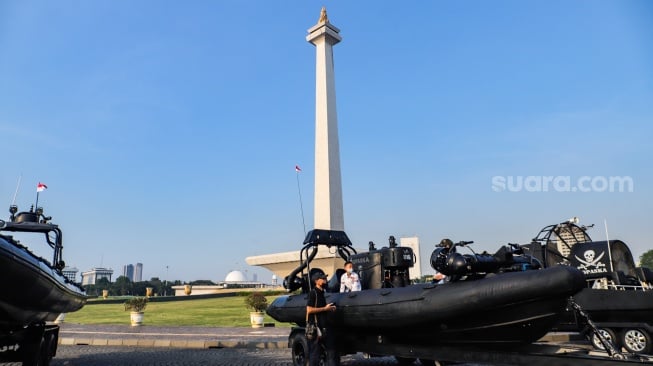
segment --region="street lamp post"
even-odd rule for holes
[[[168,271],[169,267],[170,266],[166,265],[166,279],[164,281],[164,296],[167,296],[167,285]]]

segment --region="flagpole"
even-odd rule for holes
[[[40,182],[39,182],[37,186],[37,193],[36,200],[35,209],[38,210],[38,203],[40,191],[47,188],[48,187]]]
[[[306,229],[304,217],[303,205],[301,192],[299,180],[299,174],[300,170],[296,165],[296,174],[298,191],[299,197],[301,214],[302,218],[302,222],[304,233],[305,237],[306,235]]]

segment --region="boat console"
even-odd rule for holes
[[[413,267],[416,259],[412,249],[408,247],[399,247],[394,236],[389,236],[389,247],[384,247],[376,250],[372,244],[369,252],[352,255],[350,259],[360,278],[362,289],[376,289],[381,288],[404,287],[410,284],[410,279],[409,268]]]

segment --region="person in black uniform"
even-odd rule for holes
[[[339,365],[339,359],[335,345],[336,338],[334,333],[329,324],[328,313],[336,311],[336,307],[333,303],[327,304],[325,298],[324,294],[327,284],[327,277],[322,273],[316,273],[312,276],[311,280],[314,285],[312,290],[310,291],[307,303],[307,316],[311,322],[316,320],[321,332],[321,337],[315,337],[315,339],[309,342],[310,366],[318,366],[320,361],[321,345],[324,345],[326,350],[326,366],[335,366]]]

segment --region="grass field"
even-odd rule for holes
[[[174,326],[203,326],[226,327],[250,327],[249,311],[244,304],[245,296],[234,296],[234,297],[164,302],[150,302],[145,310],[144,325]],[[98,304],[88,305],[77,312],[66,314],[65,321],[69,323],[88,324],[130,324],[130,313],[124,310],[123,303],[117,304]],[[266,315],[265,323],[275,323],[275,327],[291,325],[286,323],[279,323]],[[272,301],[276,296],[270,296],[268,302]]]

